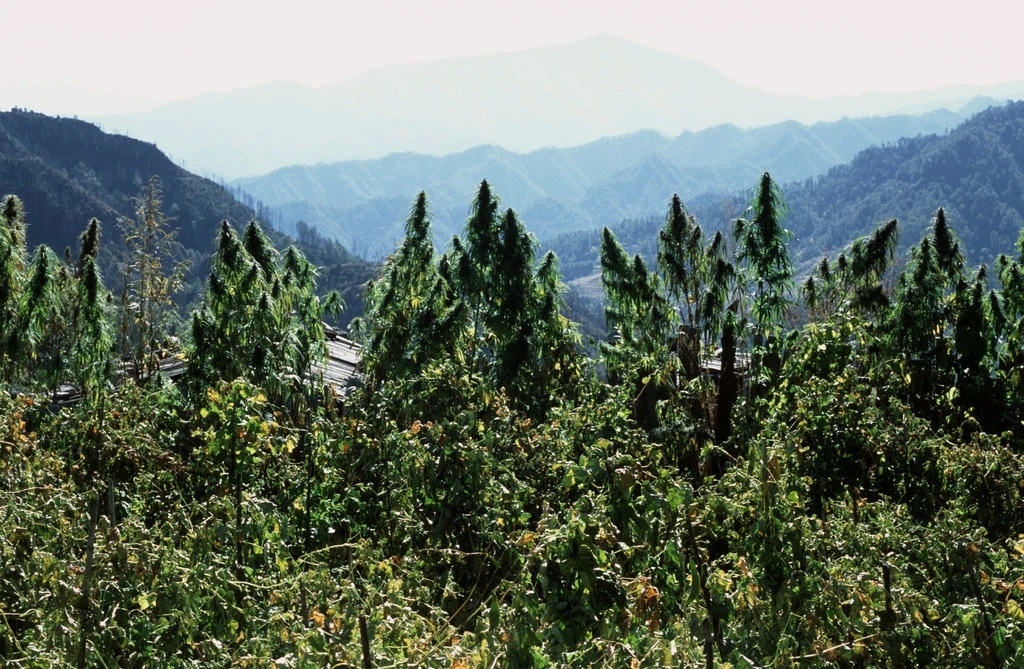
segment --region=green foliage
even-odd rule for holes
[[[367,303],[364,320],[372,325],[373,333],[367,342],[364,364],[371,383],[380,384],[390,378],[414,375],[425,363],[447,351],[454,350],[464,328],[465,308],[454,301],[452,284],[438,269],[433,247],[426,194],[421,192],[406,222],[406,236],[401,246],[384,264],[379,278],[369,284],[366,291]]]
[[[998,542],[1020,539],[1024,532],[1024,487],[1019,474],[1024,456],[1015,443],[1003,436],[975,433],[970,435],[962,435],[962,439],[943,452],[942,465],[944,474],[948,477],[947,485],[955,503],[955,508],[970,520],[984,527],[990,540]]]
[[[795,469],[805,483],[810,511],[820,515],[831,499],[875,500],[884,495],[904,503],[922,522],[934,514],[945,491],[938,461],[942,443],[933,437],[923,421],[907,416],[909,410],[884,382],[894,373],[892,362],[875,358],[879,343],[868,322],[841,311],[827,321],[808,324],[788,358],[781,383],[777,386],[769,414],[788,418],[778,424],[796,462]]]
[[[465,240],[453,237],[451,250],[439,258],[433,252],[426,195],[421,192],[406,223],[406,236],[400,248],[385,263],[379,278],[368,286],[366,320],[360,327],[366,347],[366,368],[370,385],[384,392],[421,380],[426,383],[441,358],[452,356],[467,377],[479,379],[491,393],[506,393],[518,408],[541,417],[551,405],[567,394],[582,372],[576,330],[562,314],[564,286],[559,278],[557,258],[549,253],[538,266],[533,255],[536,244],[511,208],[499,216],[499,202],[486,181],[482,182],[466,223]],[[418,417],[418,410],[401,414],[410,419]]]
[[[16,196],[9,195],[4,198],[3,209],[0,213],[0,359],[3,363],[4,369],[12,371],[19,357],[18,350],[21,346],[21,336],[36,334],[37,330],[26,331],[17,325],[20,308],[21,293],[26,273],[25,227],[23,205]],[[6,372],[4,381],[11,382],[11,372]]]
[[[885,281],[894,258],[899,237],[897,220],[893,219],[883,225],[879,225],[871,235],[859,238],[852,243],[848,252],[843,252],[831,263],[827,257],[822,259],[800,287],[806,307],[819,316],[826,316],[842,308],[856,311],[868,315],[883,312],[889,305],[889,297],[885,288]]]
[[[517,216],[482,186],[466,235],[441,257],[433,253],[425,195],[413,207],[404,241],[368,291],[366,383],[341,397],[322,388],[323,320],[335,300],[316,296],[316,268],[294,248],[279,254],[255,224],[240,236],[222,224],[205,304],[197,314],[189,387],[116,378],[107,295],[95,263],[99,226],[89,226],[79,262],[63,264],[44,248],[29,256],[19,244],[15,301],[5,303],[33,359],[14,374],[33,383],[0,395],[0,655],[9,666],[420,666],[633,667],[650,666],[1018,666],[1024,656],[1024,512],[1018,366],[1022,304],[1019,260],[997,259],[1001,290],[990,290],[985,269],[965,271],[951,230],[939,220],[911,256],[891,296],[885,294],[896,229],[889,223],[816,271],[816,297],[801,327],[789,334],[772,383],[739,400],[737,352],[745,338],[722,237],[707,238],[675,198],[664,225],[657,274],[605,232],[601,258],[616,340],[602,349],[610,380],[589,373],[562,309],[558,262],[552,254],[535,263],[532,242]],[[782,263],[769,278],[748,277],[756,333],[783,333],[778,306],[792,300]],[[67,358],[48,380],[75,379],[86,396],[80,405],[62,408],[26,389],[42,386],[44,360]],[[719,376],[691,368],[714,344],[723,348]],[[653,401],[654,430],[636,410],[640,398]],[[748,273],[761,251],[743,251]],[[730,400],[745,409],[733,426]]]
[[[134,375],[139,378],[153,372],[165,339],[170,333],[174,324],[174,296],[183,286],[189,266],[188,262],[175,262],[177,247],[174,230],[169,229],[170,221],[163,211],[163,197],[159,177],[153,176],[135,202],[135,219],[123,217],[118,221],[121,231],[124,260],[119,267],[121,283],[119,347],[122,358],[134,362]],[[83,241],[83,256],[86,251]]]
[[[676,366],[667,346],[676,316],[671,304],[662,291],[660,276],[649,271],[646,264],[638,254],[630,259],[611,231],[606,227],[603,231],[601,251],[602,283],[605,289],[607,303],[605,313],[608,324],[614,335],[614,341],[601,345],[601,351],[610,379],[624,383],[634,391],[633,414],[638,423],[646,429],[653,429],[659,425],[655,406],[660,390],[666,386]]]
[[[68,284],[66,268],[62,268],[59,260],[48,247],[40,246],[35,251],[28,277],[26,289],[22,295],[13,323],[15,335],[9,338],[9,352],[11,356],[11,372],[16,373],[34,368],[39,357],[46,354],[42,351],[46,337],[53,337],[65,316],[59,313],[62,305],[61,283]],[[64,369],[51,370],[59,375]]]
[[[113,343],[109,315],[110,294],[105,294],[99,271],[93,258],[85,255],[78,283],[76,321],[74,328],[75,338],[71,353],[72,366],[82,394],[91,401],[98,401],[113,373],[112,348]]]
[[[192,317],[193,350],[190,356],[189,383],[194,400],[201,401],[207,390],[220,382],[242,378],[265,389],[277,405],[293,407],[297,394],[303,394],[306,382],[317,386],[313,373],[316,364],[327,356],[323,317],[341,311],[340,299],[335,293],[322,300],[316,294],[315,270],[297,249],[289,248],[282,257],[256,222],[250,222],[240,238],[228,222],[221,224],[205,301]]]
[[[793,235],[781,225],[788,210],[779,187],[768,173],[764,173],[754,193],[750,207],[751,219],[737,219],[734,230],[737,246],[737,259],[741,264],[740,274],[744,285],[753,289],[749,306],[755,324],[755,336],[761,340],[759,345],[763,345],[767,338],[778,332],[781,321],[787,310],[789,295],[793,281],[793,267],[787,244]]]
[[[987,267],[981,266],[970,277],[965,269],[957,238],[947,222],[943,209],[938,209],[931,232],[913,248],[906,266],[898,279],[891,306],[880,313],[879,324],[884,336],[883,346],[899,364],[898,377],[905,379],[904,393],[908,402],[920,415],[955,426],[965,419],[980,421],[986,430],[1017,429],[1011,383],[1005,373],[1006,341],[1013,336],[1006,328],[1013,316],[1005,311],[1014,308],[1014,269],[1005,255],[996,260],[996,265],[1004,284],[1003,292],[988,290]]]

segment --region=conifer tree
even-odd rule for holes
[[[173,297],[183,285],[188,262],[172,262],[178,245],[175,239],[175,231],[169,229],[170,221],[162,211],[162,193],[159,177],[153,176],[135,200],[135,218],[125,217],[119,220],[124,251],[123,261],[119,265],[121,283],[119,347],[123,358],[132,360],[136,378],[150,371],[157,362],[153,359],[174,315]]]
[[[21,200],[15,196],[11,195],[4,198],[0,215],[0,362],[3,366],[5,381],[9,383],[13,380],[15,364],[17,360],[17,350],[21,348],[20,333],[18,329],[18,315],[20,307],[22,287],[25,279],[26,263],[26,251],[24,211]]]
[[[676,346],[682,362],[685,378],[692,379],[698,377],[701,360],[701,345],[704,340],[718,342],[725,306],[734,278],[733,265],[726,260],[724,236],[718,233],[706,241],[703,230],[692,215],[686,212],[678,195],[673,195],[665,225],[659,234],[658,262],[669,295],[681,321]]]
[[[201,394],[216,381],[243,378],[267,391],[272,401],[283,407],[306,382],[313,367],[326,356],[323,316],[341,309],[340,297],[333,293],[322,301],[316,294],[316,270],[297,249],[289,248],[282,257],[256,222],[250,222],[240,238],[228,222],[223,221],[220,228],[205,300],[192,317],[193,348],[189,368],[192,390]]]
[[[783,320],[790,303],[790,293],[793,283],[793,267],[788,251],[788,243],[792,234],[781,225],[788,210],[780,189],[766,171],[756,187],[749,207],[750,219],[736,219],[734,232],[744,304],[751,318],[752,342],[749,377],[747,386],[751,399],[762,395],[781,369]],[[762,444],[759,456],[762,486],[767,496],[769,463],[766,445]],[[754,417],[757,408],[755,404],[747,403],[747,418]],[[767,509],[768,499],[766,495],[761,502]]]
[[[97,402],[113,374],[112,357],[112,339],[109,321],[110,298],[103,285],[100,273],[93,256],[85,256],[78,285],[77,323],[75,329],[75,341],[72,351],[72,361],[80,390],[85,397]]]
[[[580,336],[575,325],[563,315],[564,303],[563,296],[567,289],[560,276],[557,256],[549,251],[542,260],[536,274],[536,303],[531,347],[533,356],[539,360],[533,372],[532,391],[532,401],[540,413],[561,398],[570,398],[583,372],[580,350]]]
[[[493,359],[492,342],[487,341],[488,301],[488,291],[493,274],[500,243],[500,228],[499,199],[493,194],[487,180],[482,180],[470,210],[470,216],[465,225],[465,243],[453,243],[453,264],[456,270],[457,288],[471,318],[472,344],[469,357],[478,365],[477,370],[486,374]]]
[[[493,333],[495,341],[495,382],[497,386],[511,388],[522,383],[522,377],[531,365],[532,328],[537,317],[538,298],[534,274],[533,242],[513,210],[509,209],[502,216],[500,230],[487,293],[490,306],[485,312],[488,329]]]
[[[81,276],[83,272],[86,259],[89,258],[95,260],[98,255],[101,235],[101,228],[99,220],[93,217],[90,221],[86,229],[80,236],[80,248],[78,260],[76,268],[76,275]]]
[[[279,302],[284,310],[293,314],[293,323],[290,329],[291,372],[282,376],[291,382],[282,384],[282,394],[290,413],[291,424],[299,429],[298,455],[303,459],[303,508],[302,525],[304,554],[312,550],[312,531],[313,487],[317,474],[316,441],[312,434],[323,414],[323,406],[319,398],[324,395],[323,362],[328,356],[324,320],[328,315],[339,315],[343,307],[339,294],[333,291],[322,300],[316,294],[316,268],[293,246],[287,249],[283,257],[281,285],[283,289]]]
[[[371,387],[414,380],[429,366],[445,360],[462,367],[468,375],[496,390],[503,388],[518,407],[541,413],[554,401],[551,390],[568,385],[568,379],[579,373],[575,331],[560,312],[563,287],[558,277],[557,259],[551,253],[535,271],[534,249],[537,244],[511,208],[498,217],[498,200],[484,180],[474,200],[463,238],[453,237],[450,250],[439,258],[434,257],[425,193],[420,194],[406,222],[406,235],[400,248],[386,261],[379,277],[367,287],[364,364]]]
[[[240,376],[260,384],[267,365],[267,343],[259,340],[261,332],[265,327],[256,314],[262,300],[264,307],[269,307],[269,285],[263,268],[242,245],[242,241],[228,221],[223,221],[219,231],[206,296],[199,310],[193,313],[193,351],[190,357],[189,375],[198,384],[196,389],[203,391],[217,380],[232,380]],[[259,234],[250,233],[250,243],[260,242]]]
[[[62,381],[62,356],[58,355],[56,360],[39,365],[39,359],[45,340],[55,341],[66,317],[62,312],[64,306],[60,289],[62,265],[60,261],[48,246],[41,245],[35,250],[26,288],[21,297],[17,317],[13,324],[16,335],[11,341],[11,370],[43,372],[35,375],[35,381],[51,386]]]
[[[945,339],[952,314],[947,296],[954,292],[958,282],[963,279],[963,257],[959,251],[959,243],[946,221],[944,211],[940,208],[934,218],[931,231],[919,244],[911,249],[910,258],[898,281],[889,330],[895,349],[933,366],[945,360]]]
[[[849,309],[866,316],[881,314],[889,305],[889,297],[885,291],[884,280],[894,259],[899,234],[896,218],[880,226],[869,236],[859,238],[853,242],[848,251],[839,254],[833,262],[823,257],[801,286],[801,293],[806,307],[815,314],[826,318],[841,309]]]
[[[1004,386],[1007,399],[1007,421],[1018,426],[1024,418],[1024,230],[1017,239],[1017,258],[1011,258],[1003,253],[995,260],[995,268],[1001,283],[1000,295],[989,296],[989,311],[995,336],[993,358],[997,378]]]
[[[389,378],[401,378],[417,373],[430,357],[432,340],[443,347],[448,338],[433,339],[440,334],[436,329],[438,317],[451,297],[445,282],[437,273],[426,193],[420,192],[404,225],[406,233],[402,245],[385,263],[379,277],[368,285],[365,318],[371,329],[364,351],[364,364],[368,378],[374,386]]]
[[[964,278],[964,259],[959,250],[959,242],[946,220],[944,210],[940,208],[933,219],[931,229],[918,245],[911,248],[910,257],[898,280],[892,306],[883,325],[892,355],[906,365],[911,382],[910,399],[916,409],[926,414],[933,414],[936,409],[934,402],[936,397],[953,383],[953,328],[956,318],[956,295],[958,288],[966,290]]]
[[[751,291],[748,296],[750,313],[753,317],[754,343],[756,348],[767,347],[781,333],[782,321],[789,305],[789,292],[792,288],[793,268],[787,246],[792,234],[781,225],[788,209],[779,188],[766,171],[762,176],[749,209],[751,219],[737,219],[734,231],[737,243],[737,258],[741,265],[740,273],[745,286]]]
[[[505,388],[521,406],[532,406],[540,410],[551,401],[542,395],[549,386],[550,372],[564,372],[578,369],[569,350],[574,348],[574,329],[559,315],[561,286],[558,279],[557,260],[553,256],[535,270],[534,250],[536,243],[513,210],[507,209],[499,216],[499,201],[485,179],[480,185],[465,227],[464,239],[453,238],[448,264],[454,271],[454,286],[470,322],[472,340],[468,353],[474,369],[498,388]],[[548,346],[560,352],[555,356],[543,354]]]
[[[327,355],[325,319],[340,314],[344,306],[340,296],[336,291],[329,292],[322,300],[317,294],[317,270],[296,247],[290,246],[283,255],[280,284],[282,288],[281,305],[284,312],[292,314],[291,341],[290,345],[292,359],[291,366],[294,370],[293,379],[305,380],[305,385],[319,391],[319,379],[316,372],[317,366]]]
[[[981,374],[987,376],[987,370],[983,369],[983,364],[991,354],[991,345],[994,340],[992,323],[987,307],[987,268],[981,265],[970,282],[962,279],[957,284],[953,305],[955,312],[952,326],[953,344],[957,372],[962,376]]]
[[[652,429],[658,426],[656,403],[660,387],[667,383],[673,369],[668,346],[674,321],[674,311],[660,289],[660,281],[657,275],[650,272],[641,257],[637,255],[631,260],[608,227],[602,230],[601,263],[602,277],[607,303],[605,314],[608,325],[613,332],[614,342],[601,345],[601,350],[610,378],[636,387],[637,391],[633,403],[633,413],[637,423],[646,429]]]

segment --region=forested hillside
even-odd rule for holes
[[[1016,102],[983,111],[945,136],[908,138],[893,145],[864,151],[848,165],[838,167],[802,187],[788,189],[792,214],[789,226],[801,241],[803,256],[841,248],[852,236],[863,234],[884,218],[897,217],[904,225],[908,242],[920,236],[936,206],[943,206],[961,234],[970,263],[986,262],[996,254],[1009,251],[1024,221],[1024,102]]]
[[[118,216],[131,215],[135,209],[132,199],[138,196],[151,177],[159,176],[166,205],[165,214],[173,220],[181,243],[185,248],[208,250],[216,226],[222,218],[241,224],[254,217],[253,211],[235,200],[218,184],[192,174],[177,166],[153,145],[126,137],[104,133],[93,124],[73,119],[59,119],[24,111],[0,112],[0,183],[5,193],[17,193],[32,216],[32,225],[28,231],[30,245],[44,243],[61,252],[67,246],[74,246],[80,232],[90,218],[95,217],[112,226]]]
[[[221,220],[240,226],[257,217],[253,209],[236,200],[223,186],[178,167],[155,146],[126,137],[104,133],[94,125],[74,119],[58,118],[18,110],[0,114],[0,194],[17,193],[30,217],[25,236],[30,249],[43,243],[62,255],[66,248],[77,249],[80,235],[94,217],[100,222],[105,242],[96,262],[110,280],[120,273],[126,261],[126,241],[132,230],[121,224],[126,218],[138,222],[147,216],[145,201],[152,179],[156,177],[158,213],[172,234],[168,261],[188,266],[180,293],[174,297],[181,307],[194,302],[208,273],[207,256]],[[296,239],[312,261],[323,268],[325,281],[342,291],[358,313],[362,308],[361,287],[373,269],[335,241],[306,226],[293,227],[291,238],[269,227],[267,232],[281,248]]]
[[[629,218],[656,213],[664,192],[676,192],[686,199],[706,193],[725,193],[743,189],[767,168],[782,182],[804,180],[852,159],[862,149],[907,137],[946,132],[967,117],[964,113],[940,111],[927,114],[851,119],[808,125],[790,122],[750,129],[724,125],[698,132],[686,132],[671,138],[649,131],[603,139],[573,148],[539,150],[521,155],[496,146],[484,146],[441,157],[403,153],[372,160],[288,167],[263,176],[236,180],[235,185],[257,196],[273,210],[276,223],[285,228],[301,219],[372,257],[387,255],[399,241],[409,192],[429,191],[437,236],[443,241],[458,231],[465,215],[465,206],[482,174],[503,186],[504,196],[517,203],[533,233],[546,240],[562,232],[598,228]]]
[[[914,240],[894,221],[879,226],[797,282],[783,190],[764,172],[729,230],[713,233],[669,194],[652,263],[626,253],[613,231],[603,230],[598,247],[610,335],[592,359],[582,353],[577,326],[565,317],[558,259],[538,249],[515,210],[503,206],[488,181],[480,182],[461,233],[441,252],[434,247],[428,195],[414,198],[401,243],[366,289],[367,310],[351,330],[363,345],[362,381],[348,390],[323,384],[324,321],[337,306],[298,249],[278,250],[258,225],[220,225],[201,304],[192,316],[187,373],[176,385],[149,374],[152,351],[143,349],[135,368],[117,364],[122,328],[149,327],[146,319],[119,319],[96,268],[97,238],[88,233],[67,265],[45,249],[29,253],[22,202],[10,196],[0,206],[0,510],[0,653],[7,666],[480,667],[1014,667],[1024,660],[1024,238],[982,270],[969,269],[956,228],[939,208]],[[77,405],[56,407],[51,390],[70,382],[82,391]],[[897,237],[913,246],[897,266]]]

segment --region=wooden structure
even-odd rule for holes
[[[322,370],[325,382],[333,387],[339,392],[343,392],[361,379],[361,375],[358,368],[361,358],[361,346],[352,340],[332,328],[325,328],[327,332],[327,339],[328,357]]]
[[[362,379],[358,367],[361,359],[361,346],[338,331],[326,325],[328,357],[318,369],[323,375],[324,382],[334,388],[339,394],[343,394]],[[158,368],[152,372],[152,376],[162,376],[175,382],[186,373],[188,361],[182,355],[170,355],[157,361]],[[62,385],[51,395],[54,409],[74,404],[81,400],[81,394],[78,389],[70,385]],[[130,363],[125,363],[118,376],[122,379],[131,376]],[[115,384],[120,382],[115,378]]]
[[[709,359],[704,360],[701,366],[701,371],[706,374],[717,380],[721,374],[722,370],[722,349],[718,348]],[[734,372],[742,377],[745,376],[750,365],[750,354],[746,352],[741,352],[737,351],[735,355]]]

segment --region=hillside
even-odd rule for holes
[[[795,234],[792,250],[797,261],[808,262],[825,253],[835,253],[857,237],[869,233],[878,222],[897,217],[900,223],[902,249],[918,241],[940,205],[960,238],[969,263],[990,263],[998,253],[1011,253],[1024,223],[1024,103],[1018,102],[981,111],[946,135],[925,135],[863,150],[848,164],[835,167],[815,179],[789,183],[782,188],[790,210],[784,224]],[[591,275],[596,262],[600,236],[597,230],[561,235],[547,244],[559,254],[569,279]],[[705,196],[689,200],[690,209],[706,227],[723,228],[741,213],[750,196],[741,190],[726,198]],[[664,214],[652,207],[650,215],[611,226],[627,248],[651,256]]]
[[[217,224],[226,218],[238,226],[253,218],[253,211],[237,201],[220,185],[190,173],[176,165],[154,145],[122,136],[107,134],[94,125],[80,120],[50,117],[32,112],[13,111],[0,114],[0,188],[6,193],[15,193],[24,201],[30,220],[29,236],[31,244],[45,243],[60,252],[65,246],[76,244],[78,236],[90,218],[98,217],[111,235],[117,216],[133,215],[132,198],[137,196],[151,176],[160,176],[167,214],[179,230],[178,239],[186,249],[209,250]]]
[[[943,225],[931,230],[924,250],[900,269],[891,301],[872,301],[895,258],[885,237],[797,305],[808,321],[795,329],[784,309],[767,309],[795,278],[784,239],[744,236],[737,245],[739,269],[757,268],[752,256],[770,257],[776,272],[738,272],[733,307],[722,249],[690,244],[694,230],[681,208],[668,224],[659,250],[681,280],[656,281],[609,236],[603,246],[615,334],[591,356],[580,353],[576,328],[560,311],[558,271],[549,260],[536,269],[528,234],[515,216],[500,213],[485,183],[458,257],[431,254],[427,209],[419,200],[402,247],[382,267],[361,326],[361,381],[338,396],[315,375],[327,337],[303,263],[277,260],[259,233],[223,235],[212,258],[217,277],[187,349],[188,367],[179,383],[115,382],[118,366],[102,333],[117,326],[86,277],[47,310],[37,308],[29,272],[8,263],[0,277],[0,456],[2,658],[11,667],[247,667],[589,668],[686,667],[1024,667],[1024,375],[1024,283],[1010,279],[992,291],[959,261]],[[82,401],[56,411],[50,408],[54,379],[84,380]],[[759,229],[778,217],[774,184],[766,177],[758,187]],[[23,252],[18,235],[0,234],[0,257]],[[1006,280],[1023,274],[1017,253],[1001,273]],[[52,355],[55,342],[76,341],[72,355]],[[64,316],[79,309],[92,316],[68,324]],[[0,230],[16,230],[4,210]]]
[[[94,125],[77,119],[55,118],[27,111],[0,112],[0,192],[16,194],[25,203],[29,245],[46,244],[60,253],[67,247],[77,249],[79,235],[93,216],[101,221],[105,241],[101,262],[108,277],[113,274],[114,250],[119,241],[117,218],[135,215],[134,200],[152,176],[159,177],[163,195],[163,212],[177,231],[177,259],[192,262],[191,287],[185,290],[182,301],[186,303],[198,294],[198,286],[205,278],[204,266],[219,223],[226,219],[239,228],[257,216],[252,209],[236,200],[223,186],[178,167],[154,145],[102,131]],[[371,267],[334,242],[309,229],[299,228],[299,245],[310,260],[324,268],[322,286],[340,289],[355,312],[362,311],[359,285],[369,278]],[[271,229],[270,235],[281,249],[294,240]]]
[[[929,136],[902,140],[895,145],[869,149],[859,154],[850,164],[835,168],[813,182],[787,189],[786,195],[792,211],[788,224],[800,241],[801,254],[805,256],[838,249],[855,236],[869,232],[877,222],[896,217],[901,223],[903,241],[908,244],[918,240],[938,207],[942,206],[960,238],[970,263],[990,263],[998,253],[1010,253],[1024,223],[1024,103],[1018,102],[983,111],[945,136]]]
[[[903,95],[883,94],[833,98],[808,98],[776,95],[738,84],[700,62],[664,53],[604,34],[570,43],[524,51],[381,68],[318,88],[292,82],[280,82],[181,100],[148,112],[95,118],[107,129],[155,142],[191,169],[234,178],[259,174],[288,165],[376,158],[398,151],[443,155],[490,143],[521,152],[548,147],[566,147],[648,128],[669,136],[728,123],[747,128],[792,120],[808,123],[858,116],[922,112],[943,107],[957,108],[979,94],[1003,98],[1024,96],[1024,84],[990,88],[963,87]]]
[[[605,139],[566,149],[549,148],[522,154],[494,146],[483,146],[441,157],[400,152],[380,159],[283,168],[260,177],[235,180],[234,185],[260,199],[274,211],[277,223],[284,229],[301,219],[370,256],[383,256],[394,248],[413,195],[423,189],[428,193],[438,236],[443,241],[462,228],[473,190],[485,176],[523,217],[533,232],[543,240],[567,231],[595,228],[655,212],[673,191],[688,199],[704,193],[731,192],[749,187],[766,168],[785,182],[806,179],[852,159],[860,149],[902,138],[947,131],[967,116],[943,110],[927,114],[851,119],[808,125],[790,122],[746,130],[728,124],[669,138],[649,130]]]

